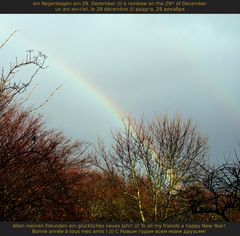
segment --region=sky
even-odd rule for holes
[[[205,14],[157,15],[90,15],[36,15],[12,14],[0,16],[0,42],[4,41],[14,30],[20,30],[0,52],[0,65],[8,68],[9,62],[14,60],[16,56],[20,59],[24,57],[26,50],[31,49],[44,52],[48,57],[47,62],[48,68],[38,74],[35,81],[38,85],[31,99],[31,104],[39,104],[44,101],[55,88],[63,84],[46,105],[39,110],[48,127],[61,130],[69,137],[95,143],[98,135],[107,141],[111,141],[110,132],[121,126],[117,112],[128,113],[139,119],[143,115],[146,120],[151,120],[158,114],[172,114],[180,113],[184,119],[190,118],[199,125],[199,130],[209,138],[210,152],[210,158],[217,161],[223,159],[223,152],[227,157],[240,142],[240,57],[240,15]]]

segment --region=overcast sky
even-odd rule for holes
[[[167,113],[171,115],[180,112],[184,118],[192,118],[199,126],[201,131],[209,137],[211,159],[222,159],[223,153],[228,154],[237,144],[240,140],[240,43],[240,15],[109,15],[12,15],[0,15],[0,43],[16,29],[21,29],[0,53],[0,64],[6,66],[15,56],[22,57],[27,49],[33,49],[41,51],[48,55],[47,63],[49,67],[37,76],[38,88],[32,98],[31,102],[37,104],[42,101],[59,85],[64,85],[41,111],[48,126],[60,129],[68,136],[88,141],[95,142],[97,134],[109,140],[110,130],[119,127],[120,123],[116,116],[117,111],[130,113],[137,118],[144,114],[145,119],[151,119],[157,114]]]

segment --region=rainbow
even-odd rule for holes
[[[80,74],[80,73],[69,66],[62,60],[60,58],[54,59],[56,58],[51,58],[52,61],[54,61],[54,65],[66,78],[74,80],[81,85],[84,90],[88,93],[106,110],[111,114],[113,118],[120,122],[121,122],[121,115],[123,112],[111,99],[104,94],[93,84],[86,78]],[[240,128],[240,110],[238,104],[234,100],[232,96],[227,89],[223,87],[219,84],[214,81],[209,74],[206,74],[204,68],[201,68],[201,76],[206,86],[206,88],[210,89],[219,100],[223,104],[225,108],[231,116],[235,123],[238,128]],[[173,39],[165,43],[171,43],[175,50],[185,57],[187,57],[190,65],[195,67],[197,65],[198,67],[202,66],[198,59],[194,56],[194,52],[184,46],[184,44],[179,40],[176,41],[177,36],[171,32],[166,30],[168,28],[164,25],[161,30],[165,29],[165,33],[172,34],[168,38]],[[168,177],[171,178],[171,174],[169,174]],[[28,41],[25,37],[23,40]],[[33,44],[31,41],[31,45]]]
[[[185,46],[183,42],[179,39],[177,34],[169,30],[167,26],[163,24],[159,24],[159,33],[164,35],[168,35],[166,42],[166,44],[170,44],[173,49],[177,52],[184,57],[188,59],[189,65],[190,66],[196,67],[200,68],[201,73],[202,81],[205,85],[206,89],[210,89],[208,90],[221,102],[231,117],[232,120],[238,129],[240,129],[240,110],[239,106],[230,92],[221,84],[217,83],[213,80],[214,76],[206,73],[204,68],[198,58],[194,56],[194,52]],[[74,80],[82,86],[84,90],[88,93],[107,111],[112,115],[113,119],[120,121],[120,114],[124,113],[111,99],[104,94],[93,84],[86,78],[83,77],[80,73],[69,66],[62,60],[58,57],[57,59],[51,57],[51,59],[58,70],[67,77]],[[34,43],[25,37],[21,37],[23,45],[34,45]],[[38,48],[36,44],[34,48]]]
[[[123,114],[122,110],[116,106],[111,99],[110,99],[104,94],[92,83],[87,79],[82,76],[79,71],[74,70],[74,69],[66,64],[62,59],[58,57],[57,59],[53,57],[51,57],[51,65],[56,68],[61,75],[64,75],[65,78],[74,80],[78,85],[82,87],[82,89],[86,92],[98,103],[118,122],[120,122],[122,114]],[[36,45],[41,45],[41,44],[33,42],[26,37],[22,35],[21,36],[20,41],[22,45],[34,45],[34,48],[40,48]]]
[[[67,66],[64,62],[59,59],[58,60],[54,62],[56,67],[60,69],[61,74],[63,74],[66,78],[70,78],[74,80],[79,83],[80,82],[81,87],[91,95],[97,102],[101,104],[102,107],[106,110],[112,115],[114,119],[120,121],[121,116],[122,112],[121,109],[116,106],[112,100],[108,98],[105,94],[101,93],[99,89],[77,71],[73,70],[71,67]]]
[[[230,92],[222,85],[211,79],[216,77],[215,75],[211,75],[204,71],[206,71],[199,60],[190,49],[185,47],[183,42],[179,38],[177,43],[173,40],[169,42],[176,52],[178,52],[186,58],[188,58],[189,66],[195,68],[197,67],[201,74],[202,82],[205,86],[220,102],[224,107],[227,112],[230,116],[236,127],[240,129],[240,108]],[[58,58],[57,60],[53,60],[56,67],[67,77],[65,78],[70,78],[78,82],[82,86],[84,90],[88,93],[107,111],[112,114],[113,119],[120,121],[121,114],[125,114],[124,113],[123,109],[121,109],[108,97],[104,94],[93,84],[87,79],[83,77],[80,73],[69,66],[67,66],[65,62]],[[167,38],[176,39],[176,35],[171,32],[171,36]],[[167,28],[166,26],[162,28],[164,28],[166,33]]]
[[[111,99],[104,94],[92,83],[78,72],[59,59],[55,60],[53,59],[55,65],[66,78],[70,78],[76,81],[88,94],[107,111],[112,115],[113,119],[120,121],[121,119],[121,115],[124,114],[123,109],[119,108]],[[214,82],[210,77],[210,76],[206,74],[204,68],[203,68],[198,71],[202,71],[200,76],[202,77],[202,81],[205,85],[206,89],[209,89],[214,96],[218,99],[225,108],[228,113],[231,114],[231,118],[238,128],[240,128],[240,112],[239,108],[237,104],[234,100],[232,94],[226,89],[218,83]],[[201,64],[197,62],[197,58],[192,59],[189,65],[193,64],[194,67],[197,64],[200,68]],[[179,52],[179,47],[178,50]]]

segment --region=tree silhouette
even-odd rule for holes
[[[187,199],[189,207],[193,214],[210,214],[212,218],[221,219],[225,221],[230,221],[239,220],[240,204],[240,161],[238,156],[235,151],[235,159],[231,161],[227,160],[222,164],[218,166],[208,166],[208,168],[204,168],[202,176],[200,178],[196,178],[196,180],[190,191],[184,193],[185,200]]]

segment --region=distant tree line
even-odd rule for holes
[[[240,160],[236,150],[233,158],[218,165],[210,164],[208,140],[206,136],[202,134],[192,120],[183,120],[179,114],[170,118],[166,115],[157,115],[152,121],[147,122],[143,119],[137,120],[127,115],[122,115],[122,128],[112,132],[113,145],[109,148],[100,138],[95,148],[89,147],[89,143],[82,141],[74,142],[67,138],[60,131],[46,128],[41,116],[37,114],[38,108],[44,105],[49,99],[36,107],[26,108],[25,103],[30,98],[31,92],[27,93],[34,78],[45,66],[46,57],[43,53],[30,50],[21,61],[17,59],[12,63],[8,71],[2,71],[0,79],[0,221],[143,221],[240,221]],[[34,68],[32,74],[23,81],[17,81],[15,77],[19,70],[26,67]],[[13,34],[0,46],[0,50],[9,41]]]

